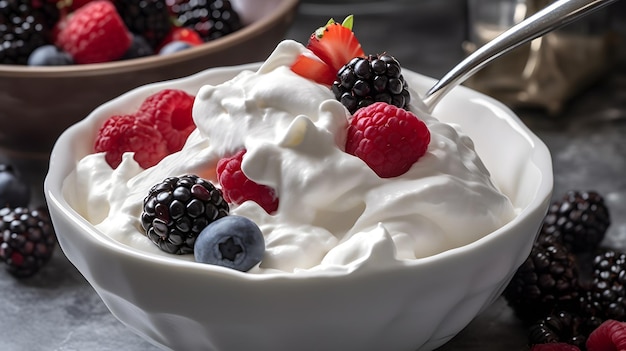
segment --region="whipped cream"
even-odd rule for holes
[[[231,206],[230,213],[247,217],[257,223],[265,236],[266,252],[263,262],[248,272],[303,274],[322,270],[335,271],[379,268],[429,256],[470,243],[501,227],[515,217],[516,211],[509,199],[498,190],[474,149],[472,140],[455,125],[443,123],[413,105],[411,110],[426,123],[431,133],[431,140],[427,152],[403,175],[393,178],[379,178],[361,159],[343,152],[349,114],[328,89],[294,73],[288,68],[299,54],[309,51],[296,41],[284,40],[256,72],[244,71],[231,80],[215,86],[205,85],[197,92],[193,113],[196,130],[191,134],[182,150],[167,157],[154,167],[143,170],[127,152],[117,169],[110,169],[102,154],[91,154],[80,160],[64,185],[64,195],[73,208],[100,231],[123,244],[148,253],[193,261],[193,255],[171,255],[160,250],[144,235],[140,222],[143,200],[151,187],[167,177],[193,173],[211,181],[217,186],[215,167],[220,158],[231,155],[241,148],[248,149],[242,164],[243,172],[253,181],[273,187],[280,199],[278,211],[270,215],[253,201]]]

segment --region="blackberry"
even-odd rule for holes
[[[170,16],[165,0],[116,0],[115,3],[117,10],[127,27],[131,32],[144,38],[154,50],[158,47],[169,33],[172,27]]]
[[[612,319],[620,321],[626,321],[626,254],[610,250],[605,250],[594,256],[593,260],[591,282],[585,288],[584,294],[580,299],[581,304],[580,307],[582,312],[589,318],[594,318],[601,322],[608,319]]]
[[[194,1],[182,0],[166,0],[171,13],[175,16],[182,27],[187,27],[196,31],[204,41],[210,41],[225,36],[242,28],[243,26],[239,15],[229,0],[198,0]]]
[[[336,98],[352,113],[361,108],[377,102],[385,102],[400,108],[406,108],[410,101],[410,95],[408,91],[408,85],[401,73],[401,67],[399,63],[393,56],[386,54],[355,58],[341,68],[337,74],[337,78],[331,87]]]
[[[29,55],[37,48],[43,45],[50,43],[50,23],[58,19],[58,12],[54,15],[49,15],[42,9],[48,9],[49,5],[34,8],[30,1],[22,0],[0,0],[0,44],[0,64],[14,64],[27,65]]]
[[[141,215],[141,222],[146,234],[161,250],[173,254],[182,254],[193,253],[196,239],[200,232],[209,224],[217,219],[228,215],[229,209],[227,202],[223,199],[221,191],[215,187],[209,182],[195,175],[186,175],[179,177],[170,177],[152,187],[143,203],[143,211]]]
[[[528,330],[528,340],[531,345],[537,344],[554,343],[565,343],[577,346],[582,350],[585,349],[586,340],[588,333],[585,327],[584,320],[578,316],[565,311],[561,311],[549,315],[532,324]]]
[[[33,8],[35,14],[40,17],[45,24],[48,30],[52,30],[61,18],[61,12],[57,3],[57,1],[43,0],[31,0],[29,1],[21,1],[24,2],[30,2]]]
[[[555,241],[561,241],[575,253],[590,252],[597,248],[600,243],[603,239],[610,224],[610,218],[608,209],[602,196],[594,191],[580,192],[571,190],[559,200],[552,203],[544,220],[539,237],[540,240]]]
[[[56,244],[56,237],[47,211],[43,209],[30,210],[24,207],[11,208],[5,207],[0,210],[0,257],[7,265],[8,272],[19,278],[29,277],[38,272],[51,258]]]
[[[578,300],[578,284],[579,272],[575,257],[564,245],[557,243],[536,242],[528,258],[518,269],[503,293],[505,298],[520,319],[525,322],[531,323],[548,315],[556,309],[568,310]]]
[[[144,37],[136,34],[132,34],[132,39],[131,44],[129,48],[126,53],[122,56],[122,60],[142,57],[149,56],[154,54],[154,50],[150,44],[144,38]]]

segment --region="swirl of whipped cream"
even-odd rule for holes
[[[380,178],[360,159],[344,152],[349,113],[335,98],[329,89],[293,73],[289,67],[298,55],[309,52],[302,44],[287,39],[281,43],[257,72],[244,71],[231,80],[215,86],[207,85],[198,90],[192,115],[197,127],[181,151],[168,156],[154,167],[142,171],[130,154],[125,154],[121,165],[114,170],[107,165],[102,154],[91,154],[82,159],[66,181],[64,189],[66,198],[79,213],[105,234],[136,249],[160,255],[170,255],[161,251],[143,234],[139,220],[143,200],[151,186],[170,176],[195,173],[217,184],[214,167],[220,158],[231,155],[241,148],[248,149],[242,163],[243,172],[254,181],[274,188],[280,199],[278,211],[270,215],[253,201],[231,206],[231,213],[248,217],[258,224],[266,238],[266,256],[250,273],[283,272],[297,274],[326,270],[372,269],[429,256],[473,242],[509,222],[517,213],[508,198],[498,190],[474,149],[472,141],[457,126],[444,123],[412,106],[413,112],[426,123],[431,133],[431,140],[427,152],[407,173],[395,178]],[[193,260],[192,254],[180,258]]]

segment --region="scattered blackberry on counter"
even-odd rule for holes
[[[551,243],[537,242],[533,247],[529,256],[526,260],[518,269],[503,294],[508,303],[512,307],[519,318],[524,322],[531,323],[550,314],[557,308],[566,310],[578,300],[578,286],[579,272],[575,257],[564,245],[557,243]]]
[[[580,299],[580,305],[581,313],[589,319],[593,319],[597,327],[600,322],[610,319],[622,321],[626,321],[626,254],[610,250],[604,250],[594,256],[593,261],[591,282],[585,287]]]
[[[19,172],[12,166],[8,164],[0,164],[0,207],[27,207],[30,201],[31,193],[29,185],[24,182],[20,176]]]
[[[26,65],[30,54],[37,48],[43,45],[50,43],[50,32],[49,21],[56,22],[54,16],[58,19],[58,12],[51,17],[42,10],[49,8],[49,4],[42,4],[39,8],[34,8],[30,2],[21,0],[4,0],[0,2],[0,44],[0,64],[15,64]]]
[[[561,241],[575,253],[584,252],[591,252],[596,249],[603,239],[610,224],[610,218],[608,209],[605,204],[602,196],[596,192],[592,191],[581,192],[577,191],[569,191],[560,201],[556,201],[552,203],[545,218],[540,233],[539,240],[555,241]]]
[[[385,102],[400,108],[406,108],[410,101],[410,94],[407,90],[408,86],[401,73],[401,66],[395,58],[387,54],[364,57],[357,57],[341,68],[337,74],[337,79],[332,86],[332,90],[336,97],[352,114],[358,109],[372,104],[376,102]]]
[[[530,326],[528,332],[528,340],[531,345],[553,343],[565,343],[577,346],[581,349],[585,349],[586,337],[589,333],[584,326],[584,320],[580,317],[564,311],[562,311],[550,315],[538,321]]]
[[[241,29],[243,25],[237,12],[232,6],[230,0],[199,0],[195,1],[181,0],[166,0],[171,13],[176,17],[181,27],[186,27],[191,28],[200,34],[204,41],[210,41],[224,36]]]
[[[7,265],[8,272],[19,278],[25,278],[34,275],[51,259],[56,243],[56,237],[48,214],[45,209],[30,210],[24,207],[11,208],[5,207],[0,210],[0,257]]]
[[[165,0],[116,0],[115,5],[119,14],[130,31],[135,34],[142,36],[150,45],[154,50],[158,47],[169,33],[172,27],[170,16]]]
[[[582,350],[592,350],[590,343],[596,347],[597,342],[591,342],[590,337],[610,321],[626,322],[626,253],[599,247],[610,224],[609,212],[601,195],[592,191],[584,192],[571,190],[558,201],[553,202],[545,218],[540,233],[529,257],[518,270],[503,295],[521,320],[531,325],[529,329],[529,342],[532,346],[531,350],[550,349],[551,345],[571,345]],[[583,337],[587,338],[586,345],[579,342]]]
[[[220,190],[216,188],[209,182],[195,175],[186,175],[179,177],[170,177],[152,187],[144,200],[143,211],[141,215],[141,222],[146,234],[161,250],[173,254],[184,254],[193,252],[196,239],[202,230],[212,222],[227,215],[229,211],[228,205],[225,201]]]

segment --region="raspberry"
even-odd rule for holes
[[[162,250],[172,254],[184,254],[193,252],[196,239],[206,226],[218,219],[228,215],[229,208],[220,191],[209,182],[195,175],[186,175],[179,177],[170,177],[152,187],[144,200],[144,205],[141,217],[141,222],[148,238]]]
[[[592,332],[589,336],[586,343],[587,351],[611,351],[626,350],[626,323],[613,320],[607,320]]]
[[[401,175],[408,171],[413,164],[426,152],[430,139],[430,133],[425,123],[412,113],[408,111],[383,102],[377,102],[359,110],[353,115],[348,129],[346,145],[346,152],[360,158],[382,178],[388,178]]]
[[[580,348],[576,346],[565,343],[547,343],[543,344],[536,344],[531,347],[530,351],[580,351]]]
[[[56,244],[56,237],[48,214],[45,209],[30,210],[25,207],[10,208],[7,207],[0,209],[0,257],[7,265],[8,272],[18,278],[23,278],[31,276],[38,272],[51,258]]]
[[[273,188],[259,184],[249,179],[243,172],[240,165],[247,150],[243,149],[236,153],[234,156],[220,159],[217,164],[217,176],[226,200],[231,203],[240,204],[248,200],[252,200],[261,206],[266,212],[270,214],[277,210],[279,202],[278,196]]]
[[[104,0],[96,0],[88,3],[75,11],[58,33],[56,44],[71,55],[76,63],[81,64],[107,62],[121,58],[131,44],[131,35],[111,2]]]
[[[143,120],[139,119],[132,115],[115,115],[106,120],[102,127],[98,130],[94,148],[96,152],[105,152],[105,158],[108,164],[113,168],[117,168],[121,162],[123,153],[128,152],[134,152],[134,160],[143,168],[149,168],[157,163],[168,154],[166,146],[162,141],[162,137],[159,131]]]
[[[164,89],[150,96],[142,103],[137,114],[139,118],[156,127],[165,139],[169,153],[179,151],[183,146],[190,133],[196,128],[192,118],[192,109],[194,101],[194,97],[181,90],[171,89]]]

